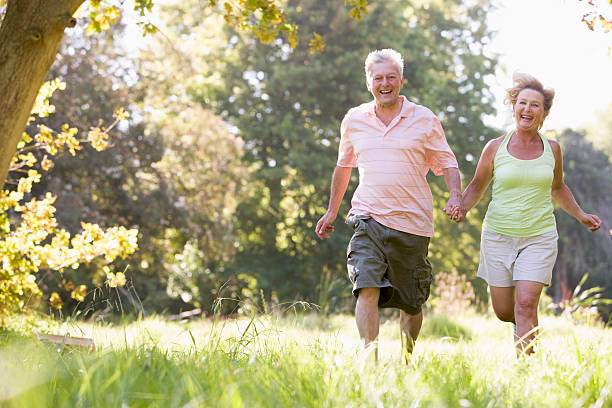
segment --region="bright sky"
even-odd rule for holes
[[[562,130],[566,128],[576,129],[596,121],[595,112],[604,110],[612,104],[612,55],[608,55],[608,47],[612,45],[612,33],[592,32],[580,19],[588,10],[587,1],[571,0],[502,0],[499,9],[489,16],[489,28],[498,32],[489,49],[499,55],[500,67],[496,77],[489,84],[495,95],[498,115],[490,124],[504,129],[511,124],[511,108],[503,104],[504,90],[512,85],[511,77],[514,71],[526,72],[538,78],[545,86],[555,88],[556,94],[552,108],[542,130]],[[607,16],[612,7],[605,4]]]

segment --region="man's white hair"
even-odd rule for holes
[[[403,59],[400,53],[395,50],[387,48],[389,49],[376,50],[369,53],[365,61],[365,70],[366,76],[369,80],[371,77],[371,69],[374,64],[383,62],[388,61],[395,63],[398,68],[401,77],[403,77],[403,70],[404,64]]]

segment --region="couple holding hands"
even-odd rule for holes
[[[538,319],[537,308],[543,287],[550,285],[557,252],[557,233],[552,200],[593,232],[603,224],[597,216],[583,212],[564,182],[561,148],[556,141],[546,139],[539,131],[552,106],[555,91],[546,88],[535,78],[526,74],[514,74],[514,86],[507,90],[505,102],[512,106],[515,129],[487,143],[483,150],[473,179],[463,193],[456,159],[448,144],[440,122],[430,110],[407,100],[400,92],[404,82],[402,56],[393,49],[372,51],[365,60],[366,85],[375,99],[349,110],[342,122],[338,161],[332,177],[330,201],[327,211],[317,223],[315,232],[320,239],[329,237],[354,166],[359,169],[359,184],[354,193],[346,222],[355,230],[347,248],[347,267],[356,300],[355,314],[358,330],[367,347],[372,347],[375,357],[379,325],[378,308],[399,307],[404,358],[408,359],[419,334],[423,318],[421,307],[428,298],[432,279],[431,266],[427,258],[429,241],[433,234],[433,199],[425,177],[429,170],[443,177],[451,195],[444,209],[450,219],[459,223],[479,200],[492,181],[492,198],[483,222],[478,276],[488,282],[493,309],[500,320],[513,323],[517,352],[532,353]]]

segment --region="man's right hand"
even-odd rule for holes
[[[331,213],[327,212],[317,223],[315,230],[316,235],[321,239],[330,238],[330,234],[334,232],[334,226],[330,224],[332,224],[336,217],[336,215]]]
[[[465,219],[467,211],[463,207],[463,206],[448,208],[448,206],[443,209],[450,220],[454,221],[458,223]]]
[[[451,216],[448,217],[452,219],[452,220],[458,223],[464,220],[466,216],[467,212],[465,209],[466,208],[461,207]]]

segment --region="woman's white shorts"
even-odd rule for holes
[[[556,230],[536,236],[528,237],[512,237],[483,229],[481,237],[480,260],[477,276],[485,280],[490,286],[499,287],[508,287],[515,286],[515,281],[522,280],[540,282],[547,286],[551,283],[553,267],[556,259],[558,235]]]

